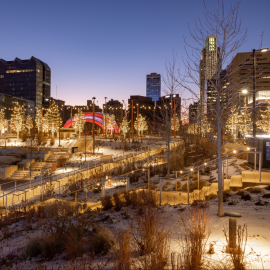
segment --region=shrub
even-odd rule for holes
[[[198,189],[198,181],[190,181],[189,184],[189,192],[193,192],[193,191]],[[202,180],[200,180],[199,183],[199,189],[200,189],[205,186],[206,186],[206,181]],[[187,191],[187,184],[189,183],[185,183],[182,187],[182,190]]]
[[[83,245],[82,241],[83,231],[81,226],[80,225],[76,225],[76,226],[71,227],[68,232],[66,242],[66,248],[68,252],[68,255],[73,259],[77,257],[81,257],[83,253]]]
[[[204,269],[206,266],[205,256],[203,256],[207,253],[206,244],[208,239],[211,231],[210,226],[211,219],[209,215],[209,209],[208,204],[205,205],[206,207],[200,207],[200,204],[195,204],[185,209],[187,210],[185,212],[180,214],[180,219],[182,227],[187,235],[181,238],[179,243],[180,249],[179,260],[181,264],[180,269]]]
[[[126,191],[123,192],[125,193],[123,193],[125,201],[127,206],[131,205],[131,193]]]
[[[243,194],[241,197],[241,199],[246,201],[251,200],[251,198],[250,194]]]
[[[138,206],[138,196],[136,191],[134,191],[130,193],[131,203],[132,207],[135,208]]]
[[[99,184],[95,186],[93,190],[94,193],[96,194],[101,192],[102,186],[103,185]]]
[[[158,208],[154,208],[148,204],[147,206],[143,207],[143,211],[142,215],[133,215],[133,219],[129,223],[131,234],[135,244],[135,251],[138,257],[138,260],[135,265],[135,269],[164,269],[168,259],[170,242],[169,239],[170,235],[169,230],[170,228],[166,227],[166,219],[163,215]],[[138,255],[147,255],[141,257]]]
[[[104,196],[104,198],[103,196],[101,200],[102,206],[102,210],[105,211],[106,211],[112,208],[113,207],[112,198],[111,196]]]
[[[270,193],[266,194],[264,194],[263,197],[264,198],[270,199]]]
[[[97,255],[102,253],[104,255],[108,253],[110,249],[114,246],[114,242],[110,233],[106,230],[102,228],[103,229],[98,228],[100,229],[95,229],[95,231],[92,235],[91,243],[90,248],[93,253]]]
[[[269,190],[270,190],[270,185],[269,185],[264,189]]]
[[[243,226],[239,225],[236,231],[236,235],[234,240],[233,238],[233,242],[235,243],[235,247],[233,248],[229,245],[232,245],[232,239],[230,242],[228,230],[224,228],[223,231],[226,239],[227,245],[227,252],[228,250],[233,265],[233,269],[239,269],[243,270],[247,268],[248,264],[246,258],[245,251],[247,240],[248,235],[247,230],[247,226],[245,223]]]
[[[47,259],[51,259],[55,256],[57,252],[61,251],[63,249],[64,245],[63,239],[60,237],[56,237],[53,235],[45,235],[41,240],[41,247],[43,256]]]
[[[30,238],[27,242],[23,250],[23,255],[26,259],[35,257],[40,254],[42,253],[42,249],[41,242],[42,238],[38,236],[36,237]]]
[[[130,236],[130,232],[127,230],[115,234],[117,235],[116,236],[116,244],[113,251],[114,251],[114,259],[115,269],[124,270],[132,269],[131,268],[131,255]]]
[[[236,195],[242,196],[246,194],[247,193],[243,190],[241,190],[237,192]]]
[[[121,200],[118,192],[114,193],[113,196],[115,205],[115,209],[116,211],[120,211],[123,205],[123,204]]]
[[[262,192],[262,189],[260,188],[255,187],[251,188],[248,188],[247,191],[250,191],[248,192],[253,193],[258,194]]]

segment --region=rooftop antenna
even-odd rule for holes
[[[56,85],[56,100],[57,98],[57,83]]]

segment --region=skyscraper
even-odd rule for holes
[[[147,75],[146,82],[146,95],[147,97],[151,97],[155,104],[156,106],[156,103],[161,95],[161,78],[160,74],[154,73],[150,73],[152,74]]]
[[[206,96],[207,86],[207,80],[211,80],[213,76],[217,71],[217,68],[219,56],[219,47],[217,47],[217,37],[215,36],[208,36],[206,39],[205,46],[206,47],[201,50],[201,58],[199,66],[199,84],[200,82],[199,89],[199,100],[198,117],[203,118],[205,112],[206,106],[205,101],[207,100]]]
[[[44,104],[49,103],[51,92],[51,70],[49,66],[45,63],[38,59],[32,56],[31,58],[26,60],[22,60],[18,58],[12,61],[6,61],[0,58],[0,93],[1,93],[25,99],[35,101],[35,106],[40,109]]]

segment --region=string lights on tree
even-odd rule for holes
[[[180,127],[179,116],[178,118],[176,114],[175,117],[172,117],[171,122],[171,130],[173,130],[178,131]]]
[[[14,112],[13,116],[11,120],[12,128],[17,134],[17,139],[19,139],[19,133],[23,128],[23,113],[22,106],[21,106],[17,103],[15,107],[14,108]]]
[[[85,117],[84,113],[83,113],[81,108],[79,108],[77,114],[76,112],[74,119],[75,117],[75,123],[74,127],[75,129],[79,134],[79,139],[82,131],[83,133],[85,122]]]
[[[0,135],[2,135],[2,131],[6,132],[5,131],[5,130],[7,127],[8,122],[5,118],[5,113],[3,109],[1,109],[0,114]]]
[[[266,106],[263,111],[262,109],[260,115],[260,120],[257,121],[257,127],[263,131],[264,132],[268,134],[270,134],[270,102],[268,101]]]
[[[40,111],[37,107],[36,110],[35,122],[38,129],[38,131],[39,133],[42,127],[43,118],[42,115],[41,109]]]
[[[25,126],[28,130],[29,132],[30,134],[30,132],[33,127],[33,121],[30,115],[28,115],[26,119]]]
[[[146,117],[143,117],[140,113],[138,119],[137,117],[134,124],[134,128],[136,129],[138,128],[139,135],[140,137],[143,132],[144,131],[148,130],[148,126],[147,124]],[[138,124],[137,122],[138,120]]]
[[[129,122],[128,122],[126,117],[124,117],[121,124],[120,123],[120,128],[119,126],[120,131],[122,131],[124,135],[124,139],[126,138],[126,134],[128,133],[130,129],[129,124]]]
[[[110,128],[111,136],[114,130],[114,121],[112,121],[116,119],[115,118],[114,114],[110,115],[111,118],[107,118],[107,126],[109,130]]]
[[[57,128],[61,126],[62,124],[62,120],[60,116],[59,109],[58,111],[58,106],[53,99],[52,102],[47,110],[46,116],[48,120],[48,130],[52,132],[51,133],[52,135],[55,131],[56,133]]]

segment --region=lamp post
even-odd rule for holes
[[[93,100],[92,104],[93,108],[92,112],[93,110],[93,123],[92,127],[93,137],[93,156],[95,152],[95,148],[94,150],[95,146],[95,141],[94,143],[95,139],[95,134],[94,130],[95,131],[94,127],[95,121],[95,115],[94,117],[95,111],[95,99],[97,98],[93,97],[92,100]]]
[[[137,137],[139,137],[138,128],[139,114],[139,105],[137,102]]]
[[[253,49],[252,57],[253,59],[253,138],[257,137],[256,136],[256,102],[255,97],[256,99],[255,87],[256,89],[255,84],[255,77],[256,73],[255,66],[255,52],[264,52],[268,51],[268,48],[263,48],[265,49],[258,49],[260,50]]]
[[[131,136],[133,139],[133,99],[132,101],[132,106],[131,119]]]

